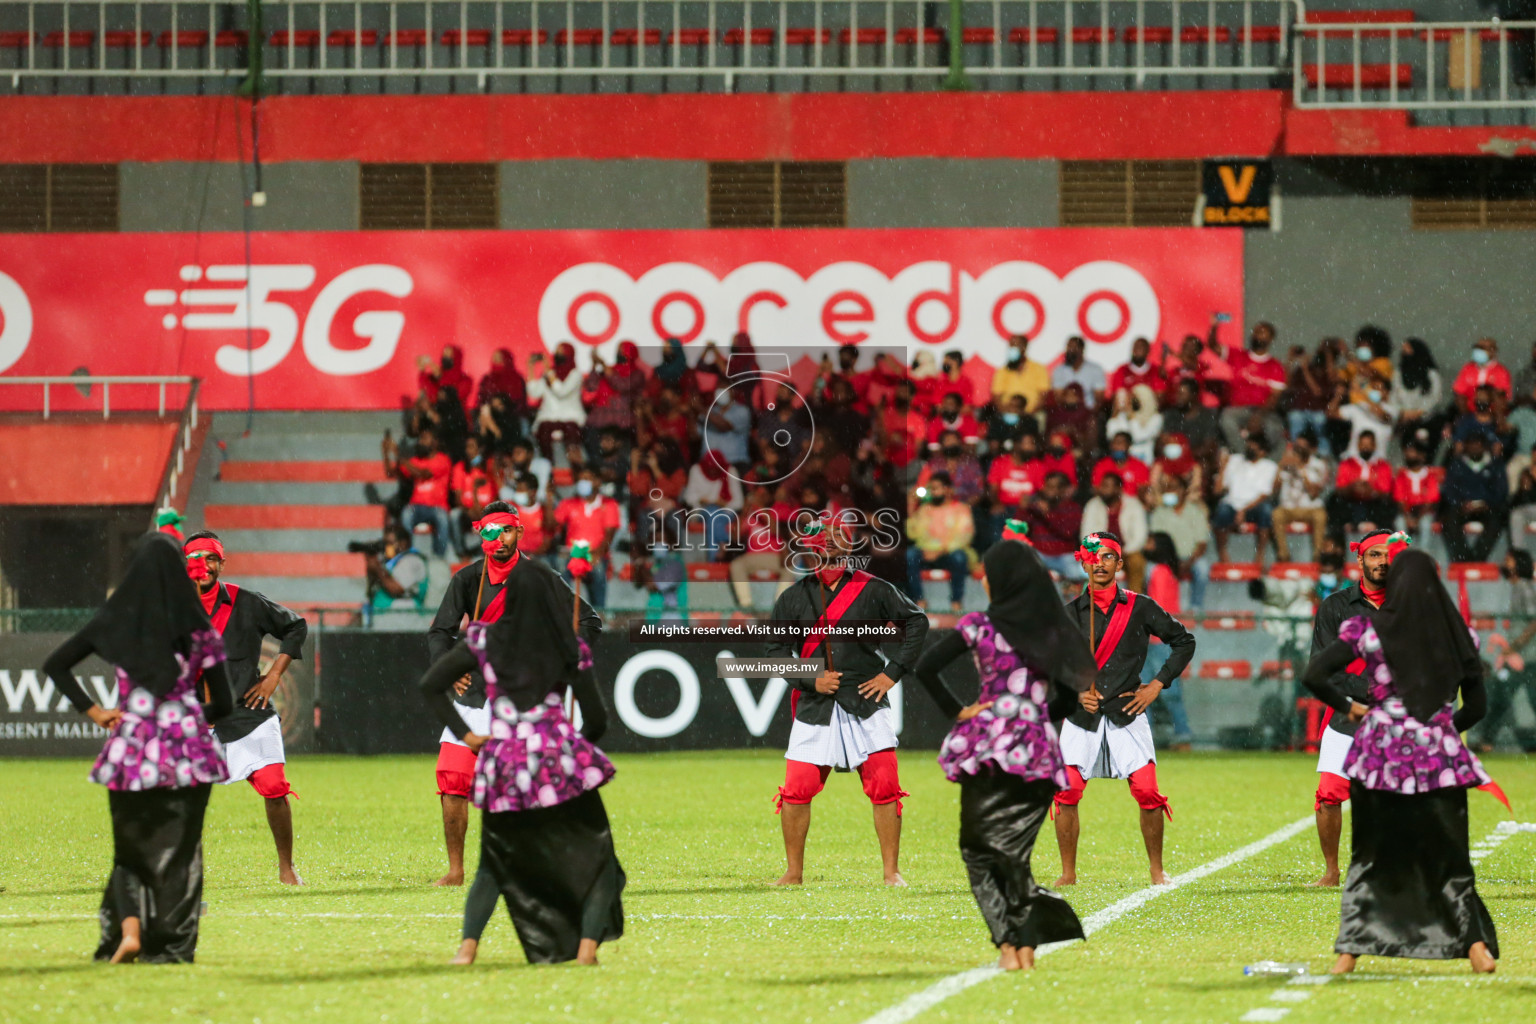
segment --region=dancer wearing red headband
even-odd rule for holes
[[[224,745],[230,784],[245,779],[265,801],[267,820],[277,852],[279,881],[290,886],[303,884],[292,863],[293,825],[288,796],[292,791],[285,774],[285,753],[281,722],[271,700],[292,660],[300,660],[308,626],[303,618],[253,590],[220,581],[226,553],[218,536],[208,530],[191,535],[184,544],[188,574],[196,585],[204,608],[223,640],[227,655],[226,665],[235,700],[235,710],[215,725],[216,734]],[[264,636],[276,638],[280,649],[264,676],[258,670]]]
[[[483,557],[460,569],[452,578],[428,633],[429,656],[435,664],[456,645],[469,621],[498,622],[505,607],[505,587],[514,572],[558,574],[536,558],[521,558],[518,548],[523,529],[516,509],[502,500],[485,505],[482,518],[472,525],[481,538]],[[449,871],[434,884],[445,886],[464,884],[464,846],[468,823],[470,798],[477,754],[447,727],[442,732],[436,771]],[[477,670],[457,680],[453,706],[469,732],[482,736],[489,734],[492,719],[483,678]],[[590,643],[601,629],[602,621],[584,600],[582,604],[582,635]],[[562,592],[569,594],[569,588],[561,581]]]
[[[1381,529],[1366,533],[1359,541],[1350,543],[1350,550],[1356,554],[1361,576],[1360,582],[1330,595],[1318,607],[1314,622],[1312,658],[1339,638],[1340,625],[1352,617],[1371,614],[1382,605],[1387,574],[1392,559],[1412,543],[1407,533]],[[1314,802],[1317,832],[1326,870],[1314,886],[1338,886],[1340,882],[1339,852],[1342,829],[1342,803],[1350,797],[1350,783],[1343,770],[1358,724],[1344,716],[1330,714],[1320,741],[1317,768],[1319,779]],[[1358,703],[1369,704],[1369,682],[1363,677],[1364,661],[1357,659],[1328,679],[1328,684]]]
[[[847,566],[851,540],[835,518],[825,516],[795,541],[798,552],[788,564],[809,572],[777,597],[771,618],[776,622],[797,624],[808,629],[805,640],[771,642],[767,646],[768,657],[818,659],[827,666],[817,677],[794,677],[791,698],[792,727],[786,758],[785,782],[777,794],[788,866],[776,885],[801,885],[812,801],[832,770],[857,771],[873,807],[874,823],[881,850],[885,883],[904,887],[898,867],[902,792],[898,778],[896,724],[887,693],[917,664],[929,626],[927,616],[892,583]],[[814,628],[856,622],[896,623],[904,636],[893,658],[886,658],[876,641],[828,640]]]
[[[1068,605],[1068,613],[1087,637],[1098,667],[1095,685],[1079,696],[1079,706],[1061,726],[1060,739],[1069,788],[1056,794],[1056,830],[1063,868],[1057,886],[1076,883],[1076,857],[1080,828],[1078,808],[1088,778],[1125,778],[1140,809],[1140,822],[1153,885],[1169,882],[1162,863],[1164,816],[1170,816],[1167,799],[1158,790],[1152,732],[1144,712],[1166,685],[1177,679],[1192,659],[1197,641],[1183,625],[1149,597],[1120,588],[1115,580],[1123,559],[1120,537],[1108,531],[1086,536],[1077,556],[1089,575],[1089,586]],[[1150,683],[1138,685],[1150,638],[1155,636],[1171,649],[1168,660]]]

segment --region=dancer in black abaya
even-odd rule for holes
[[[421,680],[421,690],[440,721],[477,754],[472,802],[482,809],[481,861],[466,901],[463,941],[456,963],[473,963],[481,932],[499,896],[504,897],[528,961],[539,963],[570,961],[595,965],[598,945],[623,935],[621,893],[625,884],[599,788],[615,774],[612,765],[594,742],[606,727],[606,713],[592,676],[590,652],[572,628],[573,593],[552,569],[534,558],[518,555],[505,583],[505,608],[496,623],[473,622],[465,639],[436,661]],[[490,735],[473,734],[454,710],[449,694],[456,680],[474,669],[484,675],[491,712]],[[580,734],[572,727],[562,702],[567,686],[573,687],[585,723]]]
[[[222,641],[202,607],[178,544],[166,534],[150,533],[140,541],[121,584],[89,623],[50,655],[43,668],[58,690],[109,734],[89,777],[107,788],[113,829],[114,864],[100,909],[101,937],[96,960],[192,963],[196,949],[203,877],[202,828],[211,785],[228,777],[222,750],[208,724],[233,710]],[[73,667],[94,653],[115,667],[117,703],[110,711],[97,705],[74,678]]]
[[[1032,969],[1036,947],[1043,943],[1084,938],[1081,922],[1064,898],[1036,883],[1029,866],[1033,845],[1057,793],[1069,787],[1054,724],[1073,710],[1095,678],[1095,665],[1084,636],[1070,620],[1040,556],[1024,543],[1005,539],[989,549],[984,559],[989,609],[962,616],[955,629],[919,659],[915,674],[944,713],[958,720],[941,747],[939,762],[948,778],[961,784],[960,846],[976,900],[1000,953],[999,968]],[[982,684],[976,702],[965,706],[941,680],[940,671],[970,649]]]
[[[1470,633],[1441,582],[1432,557],[1409,549],[1396,557],[1386,577],[1385,597],[1378,611],[1344,620],[1337,639],[1310,660],[1305,684],[1337,712],[1360,724],[1344,764],[1353,809],[1352,856],[1344,887],[1334,973],[1349,973],[1360,955],[1470,960],[1474,972],[1492,973],[1499,951],[1493,922],[1477,892],[1469,852],[1467,789],[1489,783],[1489,776],[1458,734],[1482,719],[1486,704],[1482,665]],[[1330,677],[1356,658],[1364,660],[1370,705],[1354,701],[1330,682]],[[1463,706],[1452,708],[1459,690]]]

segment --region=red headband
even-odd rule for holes
[[[188,556],[201,552],[210,552],[222,561],[225,559],[225,552],[221,543],[218,539],[210,537],[202,537],[185,544],[184,553]]]
[[[1112,538],[1101,534],[1095,533],[1084,538],[1082,545],[1076,554],[1077,561],[1085,566],[1095,564],[1101,559],[1101,549],[1107,549],[1113,551],[1117,557],[1123,558],[1123,550],[1121,544]]]
[[[496,525],[511,527],[521,526],[520,515],[515,511],[505,512],[500,511],[487,514],[479,520],[472,523],[472,527],[477,533],[483,526]]]
[[[1388,549],[1389,563],[1412,545],[1412,537],[1404,531],[1390,532],[1383,530],[1369,534],[1360,541],[1349,543],[1349,551],[1362,556],[1367,550],[1384,544]]]
[[[832,532],[837,532],[841,540],[846,544],[849,539],[847,528],[835,514],[823,512],[816,521],[801,538],[801,542],[807,549],[826,550]]]

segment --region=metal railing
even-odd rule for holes
[[[674,76],[731,81],[744,74],[820,77],[941,76],[949,72],[948,5],[925,0],[354,0],[269,0],[257,37],[266,76],[274,80],[472,76],[481,90],[496,80],[602,75]],[[964,4],[963,64],[975,76],[1117,76],[1262,77],[1285,73],[1289,65],[1290,30],[1304,9],[1301,0],[973,0]],[[100,2],[96,0],[26,0],[0,5],[0,77],[51,79],[86,76],[135,79],[224,77],[245,74],[252,40],[243,4],[207,2]]]
[[[1483,22],[1385,23],[1380,22],[1297,24],[1292,69],[1296,105],[1315,108],[1484,109],[1536,108],[1536,88],[1532,88],[1533,56],[1529,41],[1536,33],[1536,21],[1493,21]]]
[[[186,376],[133,376],[111,375],[37,376],[0,376],[0,387],[41,387],[41,416],[46,420],[51,418],[53,411],[52,389],[63,387],[88,390],[95,385],[101,385],[101,403],[102,417],[107,420],[111,415],[111,389],[113,385],[126,386],[146,386],[156,388],[158,396],[157,415],[165,417],[167,408],[167,391],[169,387],[188,386],[194,417],[197,378]]]
[[[198,423],[198,398],[199,382],[194,378],[183,407],[177,432],[174,454],[168,461],[162,480],[160,507],[184,507],[185,503],[177,500],[181,495],[183,479],[190,480],[191,474],[187,473],[186,459],[192,447]],[[162,416],[164,402],[162,393]]]

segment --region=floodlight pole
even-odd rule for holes
[[[964,71],[963,32],[963,0],[950,0],[948,36],[949,71],[943,83],[943,89],[951,91],[968,91],[972,87]]]

